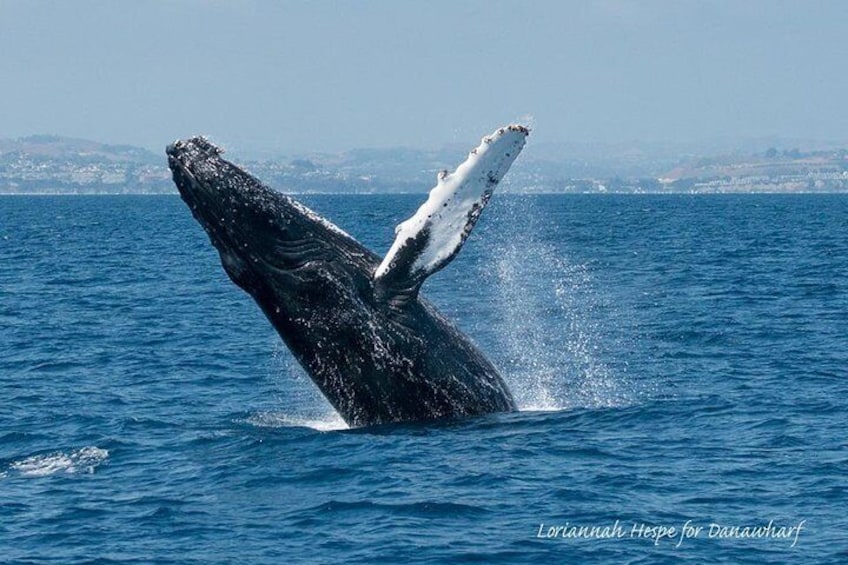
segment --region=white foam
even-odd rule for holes
[[[294,427],[303,427],[323,432],[349,429],[349,427],[337,413],[328,414],[323,418],[309,418],[301,416],[295,416],[279,412],[263,411],[252,415],[246,419],[246,422],[257,427],[277,428]]]
[[[26,477],[42,477],[62,473],[70,474],[77,473],[93,473],[96,467],[108,458],[109,451],[92,446],[87,446],[69,453],[59,452],[48,454],[31,456],[10,464],[9,470]]]

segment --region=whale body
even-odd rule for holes
[[[523,147],[530,130],[513,124],[486,136],[453,173],[442,171],[427,200],[411,218],[397,226],[395,241],[382,259],[339,228],[290,197],[270,189],[236,165],[220,157],[223,151],[201,136],[171,143],[166,151],[173,178],[181,196],[218,251],[225,271],[233,282],[253,297],[305,371],[350,427],[396,422],[451,418],[515,410],[515,401],[500,374],[472,342],[418,292],[426,278],[449,263],[462,247],[494,190]]]

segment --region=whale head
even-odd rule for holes
[[[223,151],[202,136],[174,142],[166,150],[170,169],[180,194],[219,252],[224,269],[233,281],[251,294],[265,291],[291,296],[294,287],[309,282],[311,272],[325,266],[340,254],[358,255],[360,261],[369,264],[375,260],[353,238],[297,201],[269,188],[247,172],[221,157]]]
[[[179,140],[168,146],[166,151],[173,178],[181,196],[205,231],[220,254],[222,263],[229,276],[243,288],[250,284],[250,262],[256,262],[271,251],[270,246],[285,233],[278,225],[279,215],[272,200],[267,197],[267,190],[254,178],[221,158],[222,150],[202,136],[184,140]]]

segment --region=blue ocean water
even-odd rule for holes
[[[848,560],[846,401],[848,397],[848,195],[624,196],[601,195],[525,196],[497,194],[459,258],[425,284],[425,294],[473,338],[503,372],[523,409],[518,413],[447,422],[346,430],[287,351],[251,299],[229,282],[204,234],[177,196],[0,197],[0,561],[36,563],[374,563],[539,563],[677,563],[681,558],[714,563],[839,563]],[[302,200],[380,253],[389,248],[395,224],[413,213],[422,196],[308,196]]]

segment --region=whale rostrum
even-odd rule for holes
[[[529,130],[517,124],[500,128],[484,139],[455,171],[439,173],[436,185],[414,215],[396,227],[396,238],[384,258],[380,258],[342,230],[287,195],[275,191],[221,156],[222,150],[201,136],[172,143],[165,152],[179,193],[211,240],[230,279],[254,298],[299,363],[350,427],[455,417],[516,410],[514,399],[501,376],[475,345],[418,292],[426,278],[447,265],[461,249],[494,190],[524,146]]]

